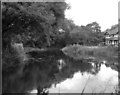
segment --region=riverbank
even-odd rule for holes
[[[80,60],[85,59],[86,61],[86,59],[90,60],[88,59],[93,59],[99,62],[105,61],[104,62],[106,63],[103,63],[107,65],[105,66],[109,66],[113,68],[118,71],[118,49],[117,47],[105,46],[87,46],[75,45],[72,45],[68,46],[62,49],[58,48],[48,48],[44,49],[34,48],[25,48],[25,52],[27,53],[28,52],[32,52],[32,55],[35,50],[35,52],[37,51],[42,53],[39,54],[39,58],[40,57],[46,56],[54,54],[55,55],[61,54],[62,51],[68,56],[72,58]],[[36,53],[33,55],[36,56]]]
[[[91,58],[95,59],[99,61],[104,60],[109,62],[111,63],[115,62],[113,63],[118,63],[118,47],[106,46],[89,46],[75,45],[72,45],[68,46],[62,49],[58,48],[48,48],[44,49],[34,48],[25,48],[25,52],[28,53],[26,52],[37,51],[43,53],[47,52],[48,54],[48,52],[53,53],[57,51],[61,51],[61,50],[67,55],[70,57],[74,58],[75,59],[87,59]]]
[[[76,59],[80,59],[95,58],[97,60],[101,60],[99,61],[104,60],[105,60],[111,63],[115,62],[118,63],[118,48],[117,47],[105,46],[87,46],[75,45],[71,45],[62,49],[65,54]]]

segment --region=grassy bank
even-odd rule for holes
[[[84,59],[92,57],[98,60],[105,60],[109,62],[118,62],[118,48],[116,47],[106,46],[102,47],[98,46],[88,46],[74,45],[70,45],[72,46],[65,47],[63,50],[65,53],[66,54],[71,57],[72,57],[76,59]]]

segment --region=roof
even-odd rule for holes
[[[111,34],[117,34],[118,32],[118,27],[116,27],[113,29],[107,30],[106,33]]]

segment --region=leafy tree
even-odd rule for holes
[[[102,42],[104,41],[104,36],[102,32],[99,31],[101,31],[100,28],[99,24],[95,22],[88,24],[85,26],[73,26],[73,28],[70,33],[71,42],[70,40],[71,44],[72,44],[79,43],[77,44],[86,45],[97,45]]]
[[[86,27],[90,28],[90,30],[91,28],[93,32],[101,32],[101,28],[97,22],[93,22],[91,23],[86,25]]]
[[[57,34],[58,36],[58,28],[60,24],[63,20],[61,19],[64,19],[64,11],[66,10],[67,6],[68,5],[64,2],[55,2],[51,3],[47,2],[43,3],[22,2],[12,3],[14,2],[11,2],[7,3],[1,3],[3,4],[2,13],[2,19],[3,27],[2,25],[3,33],[3,41],[5,41],[5,43],[9,43],[13,41],[15,42],[17,41],[21,42],[25,45],[30,45],[31,47],[35,47],[50,46],[53,41],[54,43],[53,36],[54,38]],[[16,36],[17,40],[15,38]],[[19,35],[19,39],[18,37]]]

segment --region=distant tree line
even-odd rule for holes
[[[69,44],[73,44],[76,43],[82,45],[91,45],[89,46],[94,45],[98,45],[103,42],[104,42],[104,35],[102,31],[101,33],[101,28],[97,22],[93,22],[89,24],[88,24],[85,26],[74,26],[74,29],[73,27],[69,34],[70,35],[69,38],[71,40],[70,43],[68,41]]]

